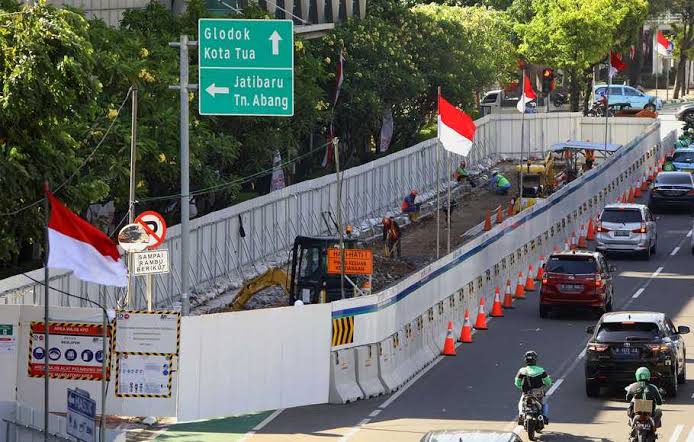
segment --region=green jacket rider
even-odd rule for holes
[[[663,400],[658,387],[650,383],[651,373],[647,367],[641,367],[636,370],[635,374],[636,382],[629,385],[626,389],[626,400],[629,402],[628,415],[630,419],[634,416],[632,399],[643,399],[653,401],[653,408],[652,415],[656,428],[662,427],[662,410],[658,409],[658,405],[662,405]]]
[[[548,415],[548,406],[544,401],[544,387],[550,387],[553,383],[551,378],[542,367],[537,365],[538,354],[534,351],[527,351],[524,356],[526,366],[520,368],[514,380],[515,386],[525,394],[530,393],[539,398],[542,404],[542,413],[545,424],[549,424]],[[518,422],[522,426],[523,415],[522,417],[522,396],[518,406],[518,411],[519,415]]]

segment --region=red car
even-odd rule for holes
[[[607,262],[601,253],[592,251],[565,251],[552,254],[544,266],[544,272],[541,286],[539,312],[541,318],[546,318],[551,310],[563,307],[568,308],[588,308],[601,315],[612,310],[612,303],[614,290],[612,282],[612,274],[616,269],[612,266],[608,266]]]

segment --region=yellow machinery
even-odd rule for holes
[[[278,286],[282,287],[286,294],[289,295],[289,276],[285,270],[277,268],[272,268],[248,281],[243,285],[227,310],[234,311],[242,310],[245,305],[255,294],[264,289],[274,286]]]
[[[517,213],[535,204],[538,200],[551,194],[555,188],[555,178],[554,174],[555,160],[555,156],[549,151],[541,163],[533,163],[529,161],[523,166],[517,164],[516,169],[518,182],[520,183],[521,169],[523,176],[523,188],[521,197],[517,198],[514,204],[514,213]]]

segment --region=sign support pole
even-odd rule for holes
[[[170,42],[169,46],[179,48],[180,81],[178,85],[168,88],[180,90],[180,143],[181,195],[180,199],[181,225],[181,261],[180,265],[181,279],[181,315],[188,315],[190,306],[189,299],[190,280],[189,275],[190,231],[190,223],[189,206],[190,202],[189,179],[189,106],[188,95],[190,91],[199,89],[196,84],[189,84],[189,69],[188,46],[197,47],[197,41],[189,41],[187,35],[180,35],[180,42]]]
[[[145,278],[146,286],[147,311],[152,311],[152,282],[153,284],[152,276],[151,274],[147,274]]]
[[[440,126],[440,116],[437,131],[436,151],[435,152],[436,156],[435,160],[436,164],[436,236],[436,259],[438,260],[440,256],[440,186],[440,145],[441,143],[439,138],[441,133]],[[437,97],[441,97],[441,88],[439,85],[437,92]]]
[[[103,311],[102,332],[103,332],[102,339],[102,362],[101,385],[101,416],[99,434],[99,440],[102,442],[106,442],[106,408],[107,386],[106,382],[107,366],[107,361],[111,361],[110,357],[107,357],[108,318],[106,308],[106,296],[105,291],[101,288],[102,295],[102,299],[101,299]]]
[[[131,135],[130,158],[129,198],[129,205],[128,220],[129,224],[133,223],[135,215],[135,211],[136,177],[136,154],[137,132],[137,96],[138,90],[136,86],[131,86]],[[133,259],[131,254],[127,254],[128,279],[128,283],[125,301],[125,309],[129,308],[129,304],[130,300],[133,296],[134,285],[132,276],[133,268]]]
[[[451,153],[447,151],[446,153],[447,159],[447,170],[446,174],[447,180],[447,198],[448,202],[447,209],[447,254],[450,254],[451,250],[451,180],[449,175],[451,168]]]
[[[50,244],[48,238],[49,208],[49,202],[47,193],[49,189],[47,181],[44,181],[44,188],[46,195],[44,199],[45,229],[45,241],[44,266],[44,357],[44,441],[49,441],[49,423],[49,359],[48,352],[50,347],[49,344],[49,271],[48,267],[49,251]]]
[[[333,144],[336,172],[337,213],[338,233],[339,243],[341,256],[340,261],[341,261],[340,270],[341,276],[340,281],[341,295],[341,299],[345,299],[344,281],[345,279],[345,251],[344,247],[342,211],[341,192],[341,183],[339,155],[339,145],[338,147],[339,140],[337,137],[333,137],[331,141]]]

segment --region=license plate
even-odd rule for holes
[[[630,234],[630,232],[628,231],[615,231],[615,236],[626,237],[628,237]]]
[[[618,347],[613,349],[613,353],[616,357],[627,358],[637,358],[639,355],[639,349],[632,347]]]
[[[565,291],[579,291],[583,290],[583,285],[581,284],[560,284],[560,290]]]
[[[684,192],[682,191],[675,191],[669,190],[671,191],[664,191],[665,195],[670,196],[679,196],[684,195]]]

